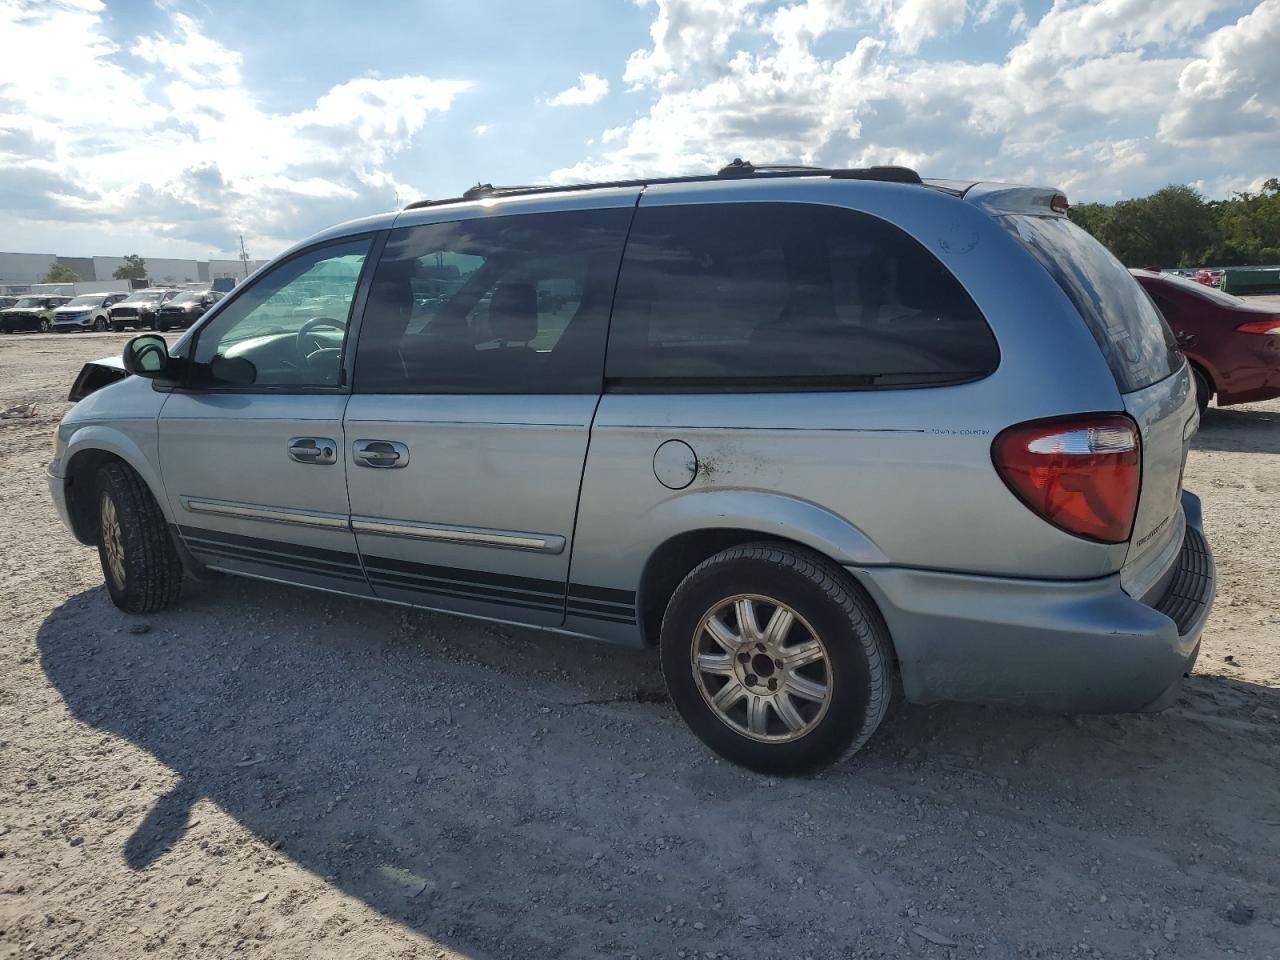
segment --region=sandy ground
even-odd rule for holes
[[[231,578],[188,586],[180,608],[149,618],[127,618],[108,603],[96,557],[58,526],[45,489],[44,467],[67,387],[82,360],[117,351],[125,335],[0,337],[0,407],[35,399],[36,418],[0,422],[0,956],[108,958],[171,957],[374,958],[463,957],[1218,957],[1280,958],[1280,562],[1280,402],[1208,412],[1185,478],[1201,496],[1220,571],[1219,595],[1197,671],[1174,708],[1161,715],[1074,718],[1006,709],[897,705],[874,742],[853,760],[815,779],[772,781],[718,762],[687,733],[662,693],[653,655]]]

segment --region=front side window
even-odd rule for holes
[[[631,211],[627,208],[503,216],[402,228],[391,233],[373,279],[356,357],[354,390],[362,393],[569,394],[599,391],[610,302]]]
[[[975,379],[993,371],[999,359],[997,344],[982,315],[954,276],[915,240],[880,218],[837,207],[790,203],[741,203],[640,207],[629,237],[612,318],[606,376],[614,384],[755,389],[939,385]]]
[[[299,254],[266,272],[199,331],[193,358],[198,383],[260,387],[333,387],[341,384],[342,357],[352,306],[362,269],[372,242],[368,237],[328,245]]]

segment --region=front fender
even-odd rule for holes
[[[158,460],[156,423],[153,419],[115,424],[94,423],[81,426],[72,432],[59,459],[58,468],[51,464],[50,472],[63,478],[64,485],[73,475],[77,457],[90,452],[113,455],[128,464],[145,481],[168,523],[174,522],[167,499],[164,495],[162,479],[156,466]]]

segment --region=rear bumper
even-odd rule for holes
[[[1193,667],[1216,588],[1214,563],[1201,526],[1198,497],[1183,493],[1187,527],[1174,574],[1157,599],[1145,603],[1123,592],[1118,574],[1090,581],[1042,581],[974,576],[895,568],[849,568],[879,604],[895,644],[907,700],[923,703],[945,700],[1026,705],[1073,712],[1120,712],[1162,708],[1174,699],[1182,679]]]

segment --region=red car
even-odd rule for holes
[[[1145,270],[1130,271],[1163,313],[1193,369],[1201,411],[1207,407],[1210,398],[1216,395],[1218,406],[1280,398],[1280,305],[1247,300],[1179,276]]]
[[[1199,269],[1196,274],[1196,280],[1199,284],[1215,287],[1220,287],[1222,283],[1222,279],[1225,271],[1221,270],[1207,269]]]

